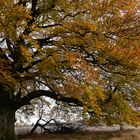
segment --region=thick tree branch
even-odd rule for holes
[[[39,42],[37,43],[41,46],[44,46],[49,44],[53,45],[54,41],[55,40],[49,40],[53,38],[53,35],[51,38],[50,36],[45,38],[39,39],[34,39]]]
[[[20,5],[25,6],[28,1],[29,3],[29,0],[21,0],[16,4]]]
[[[15,59],[15,55],[14,52],[15,54],[14,50],[11,45],[12,45],[10,40],[8,39],[6,39],[6,43],[9,51],[13,60]]]
[[[43,61],[45,59],[40,59],[35,61],[34,61],[24,68],[23,69],[22,68],[23,72],[29,70],[30,69],[35,65]]]
[[[2,48],[0,48],[0,58],[2,61],[2,59],[6,60],[10,61],[9,60]]]
[[[19,105],[20,107],[25,105],[29,104],[32,99],[37,98],[41,96],[44,96],[52,98],[52,99],[60,101],[65,102],[71,105],[83,106],[83,103],[79,100],[77,98],[71,97],[65,97],[60,94],[53,91],[47,90],[37,90],[33,92],[28,94],[20,99]]]

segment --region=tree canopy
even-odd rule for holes
[[[0,108],[9,108],[9,106],[15,110],[25,105],[29,104],[32,99],[42,96],[46,96],[59,101],[65,102],[69,105],[74,106],[82,106],[84,114],[88,113],[92,116],[90,117],[92,124],[97,123],[116,124],[125,123],[135,125],[140,125],[140,38],[140,4],[138,0],[129,0],[125,1],[121,0],[1,0],[0,3],[0,76],[0,86],[1,90],[0,97]]]

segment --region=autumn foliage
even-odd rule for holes
[[[139,125],[140,123],[140,38],[140,5],[139,0],[0,0],[0,59],[0,85],[3,90],[2,91],[8,92],[9,99],[5,102],[12,101],[16,104],[18,108],[29,103],[30,100],[41,95],[45,95],[54,99],[66,102],[71,105],[83,106],[83,116],[90,115],[90,123],[95,124],[107,124],[107,125],[128,123],[126,124]],[[4,92],[1,92],[0,98],[4,97]]]

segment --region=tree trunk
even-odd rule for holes
[[[15,110],[10,107],[6,108],[8,107],[4,107],[0,106],[0,140],[17,140],[14,129],[15,117]]]
[[[120,124],[120,131],[123,131],[123,124]]]

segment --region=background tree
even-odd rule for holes
[[[140,121],[140,114],[139,110],[140,104],[140,96],[139,92],[140,84],[140,26],[140,6],[139,1],[135,0],[122,1],[120,0],[104,0],[100,1],[94,0],[39,0],[1,0],[0,3],[0,59],[1,57],[0,66],[0,86],[1,90],[0,97],[0,139],[4,140],[9,139],[15,139],[14,133],[15,111],[19,108],[30,103],[31,100],[44,95],[59,101],[65,102],[70,105],[83,106],[83,111],[85,115],[87,111],[91,116],[92,123],[99,123],[116,124],[123,122],[135,125],[139,125]]]

